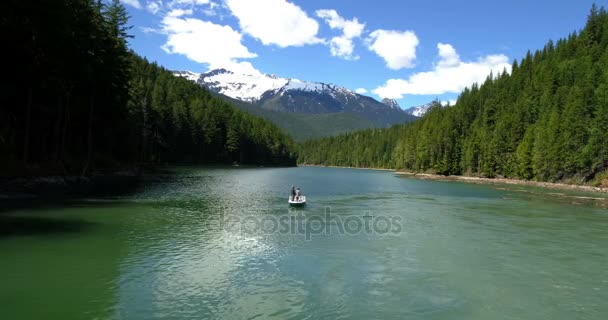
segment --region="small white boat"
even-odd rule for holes
[[[291,195],[288,200],[288,203],[293,206],[302,206],[306,204],[306,196],[292,197]]]

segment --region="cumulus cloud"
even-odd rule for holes
[[[147,11],[148,11],[153,14],[157,14],[162,9],[162,5],[163,6],[161,1],[149,1],[146,6]]]
[[[466,62],[462,61],[454,48],[449,44],[444,44],[440,43],[437,45],[439,57],[439,62],[435,65],[431,71],[421,72],[413,74],[407,79],[390,79],[383,85],[372,91],[382,98],[401,99],[405,94],[418,95],[431,95],[449,93],[459,93],[467,87],[475,83],[482,83],[490,73],[498,74],[504,70],[511,71],[511,65],[508,57],[502,54],[496,55],[489,55],[479,58],[475,61]]]
[[[179,17],[185,15],[192,15],[192,9],[174,9],[168,13],[167,16],[172,17]]]
[[[125,4],[131,6],[138,9],[141,9],[142,7],[139,1],[140,0],[120,0]]]
[[[331,29],[337,29],[342,30],[342,35],[332,38],[329,43],[331,55],[343,58],[347,60],[354,60],[358,59],[358,56],[353,55],[354,49],[354,44],[352,39],[360,37],[365,27],[365,23],[360,23],[356,17],[348,21],[342,17],[333,9],[316,10],[316,15],[321,18],[329,25]]]
[[[364,94],[368,92],[365,88],[358,88],[354,90],[356,91],[355,92],[359,94]]]
[[[207,9],[203,9],[202,11],[205,15],[210,16],[215,16],[218,14],[216,10],[217,7],[219,7],[219,4],[210,1],[208,4],[209,5]]]
[[[323,41],[317,37],[319,26],[317,21],[311,18],[299,7],[285,0],[259,0],[255,1],[247,0],[226,0],[225,2],[228,8],[239,21],[239,24],[242,31],[261,41],[265,45],[276,45],[280,47],[301,46],[308,44],[315,44]]]
[[[210,0],[173,0],[172,5],[179,4],[198,5],[210,4]]]
[[[367,40],[368,48],[384,59],[388,68],[395,70],[406,68],[410,68],[414,66],[414,61],[416,58],[416,48],[419,43],[419,40],[413,31],[407,31],[383,30],[379,29],[371,33]]]
[[[209,68],[225,68],[236,71],[242,71],[248,74],[258,74],[259,72],[248,62],[237,60],[258,57],[255,53],[250,52],[241,42],[242,38],[242,34],[228,26],[224,26],[193,18],[178,17],[167,15],[162,19],[162,30],[167,36],[167,41],[162,47],[167,53],[185,55],[187,58],[196,62],[209,64]]]
[[[214,14],[213,9],[219,5],[209,0],[164,0],[147,0],[145,6],[146,10],[151,13],[155,15],[159,14],[164,15],[168,13],[174,16],[180,12],[191,15],[195,8],[199,8],[204,13],[209,13]],[[126,1],[139,1],[137,0],[123,0]]]

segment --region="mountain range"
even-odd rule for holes
[[[404,110],[407,113],[411,115],[416,117],[420,117],[424,116],[429,109],[435,105],[434,101],[426,104],[419,106],[412,107]]]
[[[217,69],[201,74],[188,71],[173,71],[174,75],[191,80],[220,97],[247,111],[271,120],[288,132],[297,140],[326,136],[360,129],[386,127],[415,120],[427,110],[422,107],[420,109],[404,111],[395,100],[385,99],[381,102],[370,97],[359,94],[337,85],[318,82],[312,82],[266,74],[255,75],[238,73],[224,69]]]

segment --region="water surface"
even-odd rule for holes
[[[307,167],[299,168],[223,169],[218,168],[176,168],[149,177],[145,185],[132,194],[74,199],[60,204],[0,212],[4,233],[0,237],[0,307],[3,319],[365,319],[606,319],[608,315],[608,210],[602,208],[602,200],[582,201],[547,190],[515,186],[501,187],[410,179],[382,171]],[[344,228],[339,221],[363,221],[364,217],[395,219],[389,233],[382,223],[368,229]],[[292,184],[300,186],[310,202],[304,209],[290,210],[285,199]],[[302,226],[316,228],[302,233]]]

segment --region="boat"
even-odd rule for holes
[[[306,196],[301,196],[296,199],[294,199],[295,197],[290,196],[288,200],[288,203],[292,206],[304,206],[306,203]]]

